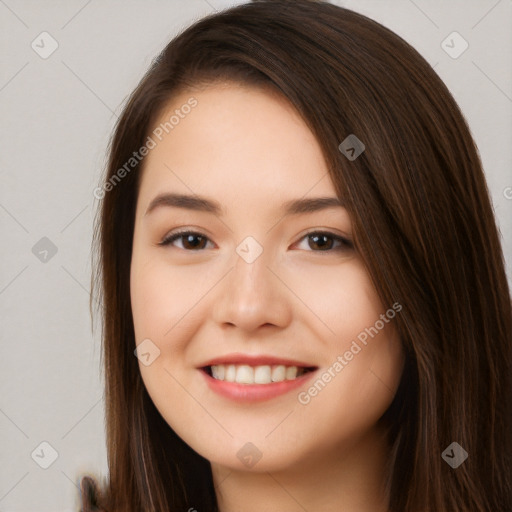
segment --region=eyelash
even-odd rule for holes
[[[312,250],[306,252],[323,252],[344,251],[353,249],[353,244],[351,240],[328,231],[312,231],[306,234],[299,240],[301,241],[306,238],[315,235],[322,235],[332,239],[342,244],[336,248],[324,250]],[[199,232],[187,230],[184,230],[168,234],[161,242],[156,245],[163,246],[171,245],[176,240],[187,235],[192,235],[206,239],[208,241],[212,241],[206,236]],[[205,250],[203,249],[195,250],[181,249],[188,252],[199,252]]]

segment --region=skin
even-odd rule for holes
[[[298,359],[318,368],[319,376],[350,348],[353,341],[392,306],[380,302],[358,252],[329,239],[325,251],[305,234],[322,229],[350,239],[353,235],[350,217],[342,206],[300,215],[281,215],[283,202],[304,197],[337,197],[320,148],[313,134],[286,100],[270,91],[225,82],[177,95],[164,111],[156,126],[193,96],[199,103],[147,154],[137,202],[131,270],[131,301],[137,345],[148,338],[160,349],[160,355],[148,366],[138,362],[145,387],[163,417],[185,442],[211,462],[220,511],[331,511],[372,512],[387,511],[387,495],[383,487],[388,448],[377,422],[392,401],[403,369],[403,353],[391,319],[325,386],[306,404],[299,403],[298,394],[308,389],[316,379],[289,393],[258,403],[236,403],[209,390],[198,367],[210,359],[235,352]],[[160,207],[145,215],[151,200],[163,191],[205,196],[219,202],[225,210],[223,216],[173,207]],[[166,246],[157,244],[178,227],[203,233],[208,240],[193,239],[200,249],[191,248],[183,237]],[[264,248],[260,256],[250,264],[240,257],[235,248],[250,235]],[[253,467],[245,466],[236,453],[249,441],[263,454]]]

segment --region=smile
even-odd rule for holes
[[[218,358],[199,368],[206,379],[208,387],[218,394],[241,402],[266,400],[288,392],[298,387],[311,377],[317,368],[313,366],[307,366],[303,363],[271,357],[261,357],[242,356],[238,354],[228,357]]]
[[[269,384],[273,382],[281,382],[287,380],[293,380],[311,370],[301,367],[280,365],[272,366],[268,365],[252,366],[245,364],[238,365],[230,364],[228,365],[220,364],[208,367],[211,375],[214,379],[229,382],[235,382],[241,384]]]

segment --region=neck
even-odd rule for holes
[[[242,471],[221,466],[212,463],[212,473],[220,512],[233,512],[242,510],[246,512],[261,512],[278,510],[282,512],[312,511],[319,512],[388,512],[388,498],[385,488],[386,468],[389,456],[389,451],[384,435],[374,431],[359,440],[348,449],[335,450],[331,447],[324,452],[317,453],[300,463],[277,471]]]

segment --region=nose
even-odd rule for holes
[[[290,298],[290,293],[280,279],[276,276],[277,272],[272,269],[271,254],[265,250],[255,260],[249,263],[236,253],[234,257],[234,265],[222,281],[222,285],[218,287],[213,307],[213,316],[217,324],[223,327],[230,325],[252,334],[260,328],[270,326],[285,327],[291,322],[292,312]]]

